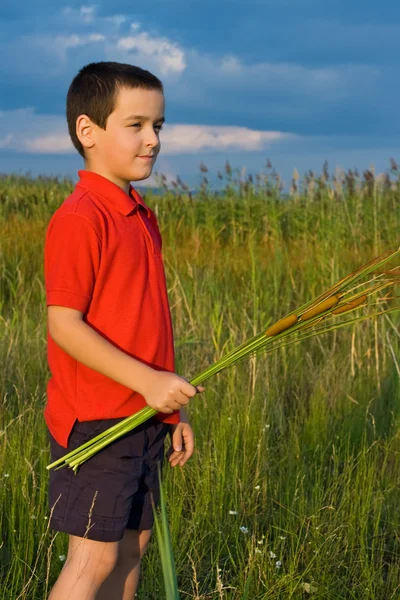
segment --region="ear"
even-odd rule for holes
[[[88,149],[93,147],[95,145],[94,136],[94,125],[90,118],[87,115],[83,114],[77,118],[76,125],[76,134],[83,147]]]

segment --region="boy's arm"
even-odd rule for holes
[[[133,358],[113,345],[82,320],[83,312],[64,306],[48,305],[48,327],[50,336],[62,349],[84,365],[95,370],[144,396],[146,403],[157,411],[169,414],[187,404],[190,397],[194,396],[197,390],[185,379],[174,373],[154,369],[142,362]],[[204,390],[198,385],[198,391]]]

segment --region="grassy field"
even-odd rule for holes
[[[166,469],[165,489],[181,600],[255,599],[396,599],[400,597],[400,364],[399,313],[332,333],[264,357],[259,357],[220,374],[206,383],[206,391],[188,407],[196,438],[196,453],[182,470]],[[176,343],[177,373],[190,379],[226,352],[319,293],[352,270],[387,249],[399,247],[400,215],[400,175],[394,163],[386,178],[376,179],[372,171],[329,174],[326,164],[320,176],[309,172],[300,182],[295,173],[289,197],[283,197],[279,175],[270,166],[256,178],[241,178],[225,165],[226,192],[217,198],[207,184],[206,171],[198,195],[192,196],[179,181],[160,196],[144,197],[157,214],[163,236],[163,250]],[[43,600],[60,572],[67,549],[67,536],[48,529],[47,483],[50,458],[43,417],[48,369],[46,354],[46,311],[43,272],[44,233],[50,216],[72,189],[71,181],[4,176],[0,178],[0,401],[0,600]],[[163,582],[155,537],[144,562],[138,600],[157,600],[163,597]]]

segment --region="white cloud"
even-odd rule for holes
[[[35,138],[23,140],[23,149],[28,152],[57,154],[70,153],[75,151],[71,140],[67,134],[50,135],[39,136]]]
[[[140,56],[152,59],[156,62],[161,73],[164,75],[170,72],[183,72],[186,67],[184,53],[177,45],[162,37],[151,37],[145,32],[134,35],[119,38],[115,45],[116,51],[121,50],[125,52],[127,63],[135,57]],[[108,50],[108,54],[114,51],[112,44]]]
[[[81,6],[79,11],[80,13],[81,18],[86,22],[91,22],[93,21],[95,16],[96,9],[97,8],[93,5],[89,6]]]
[[[125,23],[127,19],[124,15],[114,15],[110,17],[105,17],[104,21],[109,22],[116,26],[117,29],[120,30],[119,29],[123,23]]]
[[[239,74],[242,70],[242,66],[238,58],[234,56],[225,56],[220,62],[220,67],[222,72],[230,74]]]
[[[100,17],[96,15],[96,6],[90,5],[74,9],[68,6],[63,12],[75,23],[75,27],[79,27],[82,21],[95,27],[97,31],[102,31],[102,34],[83,35],[71,34],[56,37],[56,43],[59,54],[64,60],[69,49],[95,42],[102,42],[102,49],[96,48],[96,58],[94,55],[92,60],[111,60],[139,64],[144,68],[157,70],[161,76],[183,72],[186,67],[184,50],[175,43],[166,37],[144,31],[140,31],[141,23],[137,21],[130,22],[129,35],[122,35],[120,29],[128,20],[126,16],[118,14],[107,17]],[[109,23],[115,26],[110,32]]]
[[[167,154],[192,153],[198,152],[234,150],[249,151],[263,150],[275,142],[297,136],[277,131],[266,131],[252,130],[245,127],[219,126],[195,125],[169,125],[161,139],[162,151]]]
[[[262,150],[273,144],[284,140],[297,139],[296,135],[277,131],[269,131],[253,130],[245,127],[217,126],[182,124],[165,125],[165,129],[160,136],[161,144],[161,154],[165,155],[188,154],[214,152],[223,152],[227,150],[244,152]],[[2,143],[12,150],[33,153],[66,154],[76,152],[69,137],[66,124],[64,118],[53,115],[37,115],[33,108],[23,109],[0,112],[0,148]]]
[[[59,32],[49,33],[30,33],[0,41],[0,55],[10,57],[4,68],[11,74],[38,81],[38,76],[47,82],[53,77],[58,77],[66,70],[70,71],[83,67],[82,63],[104,60],[117,61],[139,65],[164,77],[180,75],[186,70],[185,51],[176,43],[165,36],[141,30],[140,22],[131,22],[126,34],[122,33],[122,28],[127,20],[125,16],[117,14],[109,17],[96,16],[93,7],[82,7],[78,11],[67,6],[63,12],[64,25]],[[82,48],[82,52],[72,52],[78,48]]]
[[[13,139],[13,135],[11,134],[9,134],[4,137],[5,138],[0,138],[0,148],[5,148],[10,147]]]
[[[208,101],[209,96],[215,106],[215,97],[223,95],[230,99],[233,92],[242,98],[247,95],[247,104],[264,97],[267,102],[276,94],[280,95],[284,92],[294,105],[299,95],[315,102],[323,100],[336,101],[348,98],[352,93],[361,94],[368,90],[373,90],[382,70],[374,65],[348,64],[320,67],[289,62],[273,62],[263,61],[247,63],[237,56],[230,54],[215,58],[211,55],[201,54],[196,50],[189,50],[186,59],[188,66],[185,76],[185,80],[171,86],[170,97],[176,90],[176,97],[181,98],[183,93],[186,99],[192,101],[198,105]]]
[[[70,6],[66,6],[62,11],[62,14],[73,19],[83,21],[88,23],[93,21],[96,15],[96,5],[82,5],[78,10]]]
[[[76,48],[80,46],[85,46],[89,44],[103,42],[106,40],[105,36],[99,33],[93,33],[91,34],[82,36],[82,35],[73,34],[65,36],[56,36],[53,41],[52,46],[52,52],[56,52],[64,62],[67,58],[67,51],[72,48]]]
[[[37,114],[32,106],[27,108],[3,111],[0,111],[0,139],[3,143],[1,146],[14,151],[41,153],[49,151],[56,154],[70,152],[73,150],[72,142],[69,141],[70,146],[68,149],[68,143],[67,126],[63,118],[55,115],[49,115]]]
[[[14,137],[10,132],[9,134],[4,137],[5,138],[0,138],[0,148],[9,148],[11,145]]]

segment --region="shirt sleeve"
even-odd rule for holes
[[[101,242],[94,225],[90,220],[75,213],[60,216],[56,215],[49,224],[46,237],[44,266],[45,276],[46,305],[59,305],[76,309],[84,313],[88,311],[92,297],[97,274],[100,266]]]
[[[176,424],[180,423],[181,420],[180,415],[180,410],[177,410],[170,414],[157,412],[154,416],[156,419],[165,423],[172,424]]]

